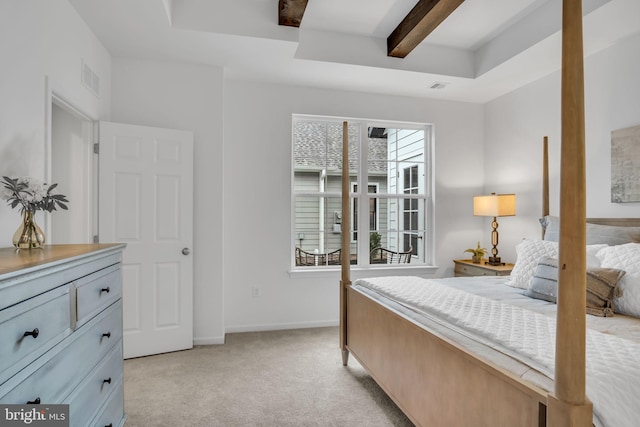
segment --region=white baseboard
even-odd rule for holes
[[[244,325],[228,326],[225,328],[225,332],[228,333],[256,332],[261,331],[281,330],[294,329],[300,329],[322,327],[327,327],[338,326],[339,322],[335,320],[329,320],[325,321],[301,322],[275,324]]]
[[[193,344],[196,345],[205,345],[224,344],[225,340],[225,336],[221,336],[219,337],[194,337],[193,340]]]

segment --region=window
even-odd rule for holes
[[[431,237],[433,202],[431,170],[431,125],[373,123],[362,120],[348,119],[349,169],[351,196],[350,208],[351,222],[346,225],[342,220],[341,191],[342,157],[342,119],[295,115],[293,120],[292,203],[292,255],[295,268],[330,268],[347,261],[340,254],[342,231],[351,234],[351,256],[348,262],[363,267],[380,263],[378,259],[375,263],[370,254],[377,246],[393,252],[411,252],[411,264],[431,265],[433,259]]]

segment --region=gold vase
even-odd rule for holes
[[[34,212],[25,210],[23,213],[23,219],[21,224],[13,235],[13,240],[12,242],[15,247],[19,249],[31,249],[42,248],[45,242],[45,236],[42,230],[35,221],[34,216]]]

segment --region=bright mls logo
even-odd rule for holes
[[[0,404],[0,427],[19,426],[56,427],[69,427],[69,405],[60,404],[56,405],[10,405]]]

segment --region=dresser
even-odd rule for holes
[[[502,265],[494,266],[485,263],[485,259],[480,263],[473,263],[472,260],[454,260],[454,274],[456,277],[475,276],[509,276],[515,264],[506,263]]]
[[[121,265],[123,244],[86,244],[80,245],[49,245],[41,249],[16,251],[12,248],[0,248],[0,343],[0,404],[69,404],[69,425],[78,427],[99,426],[119,427],[124,424],[122,328],[122,280]]]

